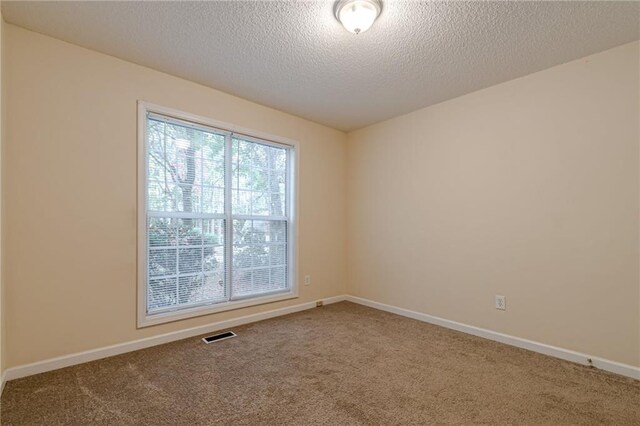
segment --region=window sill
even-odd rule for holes
[[[139,313],[138,322],[137,327],[141,328],[205,315],[238,309],[270,303],[298,298],[297,292],[290,290],[282,293],[272,294],[258,297],[218,303],[156,314]]]

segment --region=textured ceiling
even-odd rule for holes
[[[384,1],[383,13],[370,30],[357,36],[347,32],[332,16],[332,2],[62,2],[22,2],[2,1],[2,12],[6,21],[20,26],[178,76],[342,130],[352,130],[429,105],[638,39],[640,35],[640,2],[412,2]]]

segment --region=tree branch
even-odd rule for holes
[[[179,177],[178,177],[176,172],[175,167],[169,164],[165,161],[162,161],[162,159],[158,157],[152,152],[150,151],[149,153],[150,157],[160,165],[166,169],[170,174],[174,183],[177,184],[181,183]]]

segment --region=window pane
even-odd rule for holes
[[[233,138],[232,143],[232,171],[233,177],[232,181],[233,201],[232,206],[234,214],[239,214],[265,216],[286,216],[285,203],[286,183],[285,179],[287,167],[285,148],[279,148]]]
[[[150,247],[169,246],[175,246],[177,243],[177,228],[175,223],[172,223],[171,219],[152,217],[148,219],[148,239]]]
[[[190,276],[183,276],[179,278],[179,303],[188,306],[205,302],[218,301],[226,300],[226,290],[224,284],[224,274],[214,273],[205,275],[201,274]]]
[[[148,119],[147,135],[148,193],[149,209],[153,211],[180,212],[201,212],[224,213],[224,197],[202,197],[212,193],[206,192],[202,188],[215,186],[224,191],[224,136],[218,134],[173,123],[164,122],[152,118]]]
[[[237,270],[234,274],[232,282],[233,288],[233,294],[236,296],[242,296],[246,295],[255,294],[253,290],[253,270]]]
[[[262,269],[257,269],[253,271],[253,294],[257,294],[274,290],[269,284],[270,269],[266,268]]]
[[[201,212],[203,213],[220,214],[224,213],[224,188],[212,187],[202,187],[202,208]]]
[[[191,219],[183,218],[181,219],[174,219],[177,225],[178,245],[183,246],[201,246],[203,240],[202,219]]]
[[[235,189],[232,195],[232,208],[234,214],[246,215],[250,215],[252,210],[251,207],[251,199],[252,195],[251,191],[247,191],[243,190]]]
[[[175,210],[175,184],[157,181],[149,181],[147,185],[148,189],[148,208],[152,211],[171,211]]]
[[[204,247],[203,253],[204,255],[203,266],[203,270],[207,273],[211,273],[215,272],[220,274],[224,274],[224,247],[219,246],[217,247]]]
[[[279,288],[286,288],[286,282],[287,278],[286,273],[286,267],[279,267],[277,268],[273,268],[271,271],[270,281],[270,285],[274,288],[278,289]]]
[[[177,261],[176,254],[176,249],[151,249],[149,252],[149,277],[158,276],[168,276],[176,274],[176,265]]]
[[[224,186],[224,161],[217,161],[215,162],[202,159],[202,181],[203,185],[212,186],[223,188]]]
[[[286,266],[287,260],[287,249],[286,244],[279,244],[275,243],[270,245],[269,249],[270,257],[270,264],[273,266]]]
[[[150,217],[148,231],[148,274],[149,278],[147,304],[148,312],[181,305],[190,306],[196,304],[227,300],[228,296],[225,284],[224,235],[224,219],[202,219]]]
[[[251,215],[264,215],[266,216],[270,213],[268,201],[268,193],[262,192],[251,192]]]
[[[177,291],[176,278],[166,278],[162,279],[149,279],[147,288],[148,298],[147,304],[149,312],[151,311],[173,306],[175,305],[177,296]]]
[[[195,248],[183,248],[179,249],[179,256],[178,260],[179,264],[179,272],[182,274],[186,274],[202,272],[203,254],[202,246]]]
[[[232,289],[234,296],[256,295],[288,288],[285,271],[287,267],[287,222],[271,220],[241,220],[235,219],[233,223],[233,248]]]

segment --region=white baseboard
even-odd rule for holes
[[[0,376],[0,396],[7,381],[62,368],[146,348],[207,333],[293,313],[313,308],[317,305],[314,301],[212,323],[200,326],[91,350],[6,369]],[[477,327],[397,307],[350,295],[342,295],[323,299],[325,305],[344,301],[348,301],[425,322],[506,344],[585,365],[590,365],[603,370],[640,380],[640,368],[593,356]],[[590,358],[592,363],[587,362]]]
[[[436,325],[510,345],[569,361],[585,365],[590,365],[603,370],[640,380],[640,368],[593,356],[509,335],[469,325],[418,312],[389,305],[354,296],[348,295],[345,300],[403,316]]]
[[[314,301],[244,316],[200,326],[154,336],[133,341],[104,347],[68,355],[10,368],[4,371],[2,375],[2,386],[7,381],[62,368],[138,350],[174,341],[233,327],[306,310],[317,307]],[[346,295],[341,295],[322,299],[325,305],[335,303],[346,300]]]
[[[2,374],[0,374],[0,398],[1,396],[5,386],[6,378],[6,372],[2,372]]]

